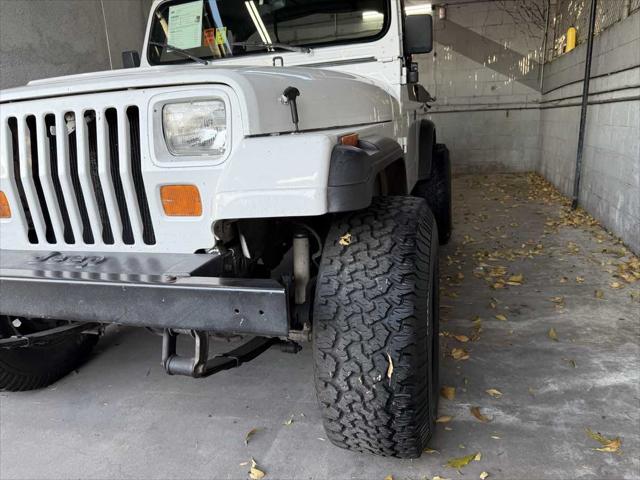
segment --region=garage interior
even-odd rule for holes
[[[110,327],[86,365],[42,392],[0,393],[0,477],[8,478],[245,478],[252,457],[270,478],[386,478],[402,479],[463,478],[447,464],[451,459],[474,455],[460,470],[466,478],[477,478],[485,471],[492,478],[594,478],[633,479],[640,478],[640,208],[640,0],[598,0],[579,186],[575,178],[591,0],[450,0],[434,7],[435,52],[420,58],[421,82],[437,100],[424,115],[436,123],[438,140],[448,145],[453,163],[454,232],[450,243],[441,250],[441,382],[440,420],[429,450],[418,461],[387,459],[338,450],[325,439],[313,389],[311,349],[306,345],[295,360],[273,348],[253,364],[200,381],[166,375],[159,361],[159,339],[142,330]],[[0,87],[7,88],[38,78],[121,67],[120,51],[140,48],[150,0],[0,0]],[[621,441],[615,452],[600,451],[602,437]],[[567,52],[567,30],[577,28],[577,47]]]

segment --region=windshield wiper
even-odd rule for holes
[[[152,41],[148,44],[160,47],[166,49],[168,53],[170,52],[174,52],[179,54],[186,58],[190,59],[197,63],[205,65],[209,65],[209,62],[199,57],[193,55],[182,49],[180,49],[169,44]]]
[[[303,53],[310,53],[313,51],[307,47],[302,47],[281,43],[263,43],[241,42],[235,42],[231,44],[234,46],[249,47],[263,47],[269,49],[273,49],[277,48],[289,51]]]

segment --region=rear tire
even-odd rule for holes
[[[413,197],[384,197],[375,199],[370,209],[345,215],[334,222],[328,234],[319,271],[314,310],[314,338],[315,384],[327,435],[336,446],[352,450],[402,458],[416,458],[420,456],[433,432],[437,410],[438,332],[437,229],[434,218],[424,200]]]
[[[431,169],[431,174],[428,179],[419,181],[414,188],[412,195],[422,198],[426,200],[434,215],[438,226],[439,236],[439,243],[442,245],[448,243],[452,232],[452,210],[451,187],[451,164],[448,148],[443,144],[436,144]]]
[[[60,338],[50,342],[45,345],[41,345],[10,349],[0,349],[0,391],[20,391],[31,390],[45,387],[53,383],[81,365],[88,357],[92,349],[98,341],[98,335],[79,334]],[[12,325],[11,321],[14,317],[0,316],[0,337],[4,338],[18,334],[32,333],[43,329],[37,320],[21,319],[22,324],[18,332]]]

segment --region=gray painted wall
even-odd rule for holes
[[[121,68],[121,54],[122,50],[141,49],[149,0],[60,0],[0,0],[0,89],[22,85],[30,80],[55,76],[110,69],[109,52],[110,46],[113,68]],[[109,40],[107,44],[107,30]]]
[[[592,76],[587,123],[580,195],[580,204],[617,235],[636,252],[640,252],[640,10],[605,31],[595,39]],[[544,87],[543,104],[546,108],[541,111],[540,136],[540,157],[537,169],[564,193],[571,196],[573,188],[580,110],[580,106],[568,106],[580,101],[586,45],[581,45],[575,50],[546,65]]]

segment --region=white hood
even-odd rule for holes
[[[84,74],[33,81],[26,86],[0,91],[0,103],[104,92],[116,95],[119,90],[144,89],[203,84],[224,84],[230,86],[240,98],[245,135],[260,135],[293,131],[290,108],[279,101],[283,91],[290,86],[298,88],[301,94],[297,101],[301,131],[326,129],[392,121],[396,100],[384,90],[366,78],[339,72],[314,68],[294,67],[225,67],[205,66],[195,65],[149,67]]]

